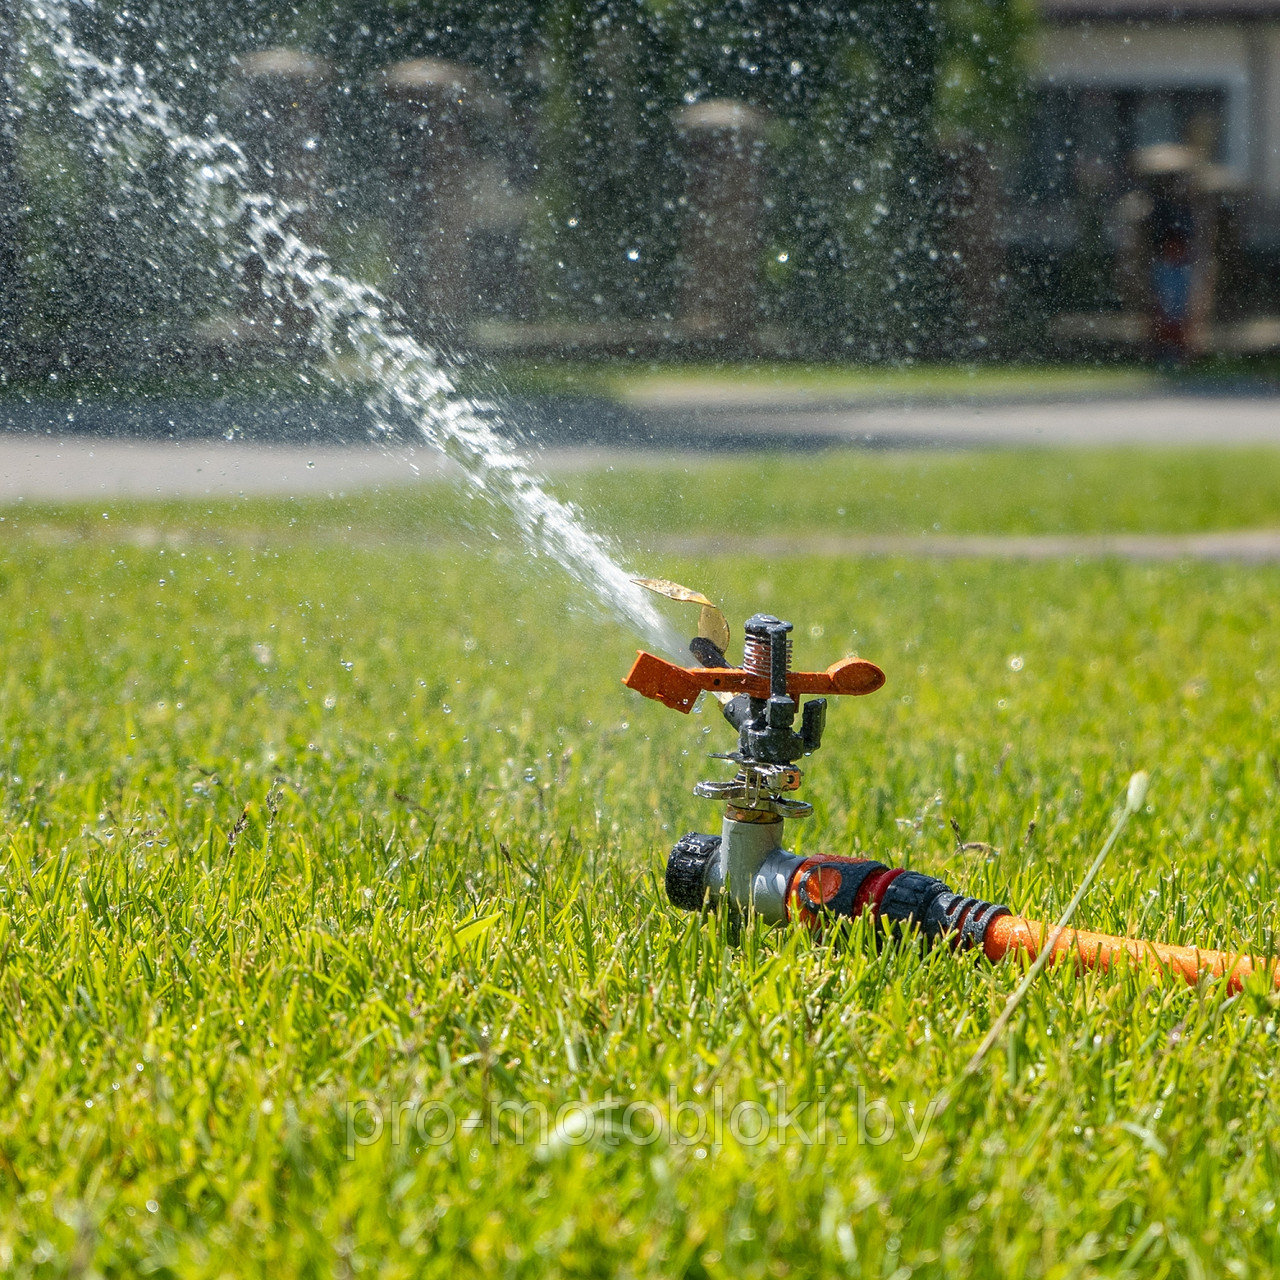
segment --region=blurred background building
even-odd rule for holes
[[[1151,313],[1159,311],[1160,262],[1183,268],[1183,334],[1171,338],[1194,348],[1241,351],[1276,347],[1280,330],[1268,314],[1280,311],[1280,6],[1263,0],[1040,0],[1041,27],[1032,39],[1026,140],[1009,190],[1007,240],[1012,260],[1038,279],[1046,306],[1055,314],[1048,330],[1060,338],[1130,345],[1151,337]]]
[[[262,186],[291,206],[289,226],[395,297],[416,328],[442,347],[490,353],[887,360],[1140,356],[1173,360],[1280,350],[1280,0],[934,0],[911,6],[876,0],[842,6],[631,0],[332,1],[285,13],[258,0],[155,3],[144,23],[121,20],[123,0],[74,9],[78,38],[108,55],[143,62],[197,131],[212,120],[241,140]],[[21,5],[0,0],[0,71],[10,109],[0,117],[0,366],[7,374],[252,360],[306,339],[306,316],[266,294],[247,246],[229,282],[197,229],[172,216],[181,179],[159,153],[126,167],[101,158],[57,83],[23,57]]]

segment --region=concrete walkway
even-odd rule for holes
[[[559,433],[539,430],[548,447],[537,455],[536,468],[557,471],[620,462],[662,464],[722,447],[757,448],[923,447],[1275,445],[1280,447],[1280,398],[1241,396],[1155,396],[1142,398],[1026,404],[1005,403],[853,407],[650,409],[634,433],[611,421],[608,432],[591,436],[589,416]],[[0,431],[0,502],[216,495],[327,493],[408,484],[440,476],[448,467],[431,449],[384,450],[368,444],[267,444],[212,435],[166,440],[111,435],[109,411],[100,410],[95,434],[44,434],[59,418],[43,423],[28,405],[29,430]]]
[[[985,558],[1024,560],[1121,558],[1126,560],[1175,561],[1187,559],[1255,564],[1280,562],[1280,529],[1219,531],[1187,535],[1165,534],[976,535],[877,535],[719,538],[713,554],[783,557],[806,555],[846,557]],[[706,540],[680,537],[655,540],[655,548],[668,553],[693,556],[707,556]]]
[[[439,455],[427,449],[394,453],[367,446],[279,446],[217,440],[155,441],[99,439],[77,436],[62,438],[17,434],[0,436],[0,503],[35,501],[288,494],[321,494],[404,484],[440,476],[446,467]]]
[[[457,474],[454,466],[431,448],[380,448],[368,444],[308,446],[220,440],[153,441],[72,436],[64,438],[0,433],[0,503],[136,498],[151,499],[210,496],[335,494],[414,485]],[[692,463],[702,455],[641,449],[562,447],[538,452],[531,462],[535,473],[565,473],[625,462],[629,466],[659,466],[688,457]]]
[[[714,407],[640,410],[654,436],[696,436],[699,432],[743,447],[775,444],[858,445],[865,447],[947,447],[1157,445],[1162,446],[1280,444],[1280,398],[1266,396],[1180,395],[1033,403],[987,403],[878,405],[777,408]]]
[[[896,402],[869,398],[804,402],[718,395],[663,395],[650,392],[620,401],[561,396],[509,400],[492,417],[497,430],[519,427],[546,449],[691,450],[817,449],[834,447],[933,448],[1036,446],[1280,444],[1280,396],[1224,393],[1134,394],[1048,400],[999,398],[943,402]],[[54,401],[0,401],[0,440],[23,435],[64,440],[179,442],[191,444],[270,442],[312,451],[338,448],[369,449],[370,421],[357,401],[331,397],[292,401],[268,397],[256,400],[94,401],[79,405]]]

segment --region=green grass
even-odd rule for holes
[[[487,385],[489,373],[507,390],[535,394],[592,395],[634,404],[778,403],[1053,399],[1065,396],[1100,397],[1156,393],[1188,388],[1274,387],[1280,370],[1274,357],[1217,357],[1208,357],[1181,369],[1161,369],[1138,363],[858,365],[796,361],[755,361],[702,363],[612,359],[598,362],[524,358],[495,360],[491,371],[467,373]]]
[[[1248,528],[1280,528],[1280,450],[1244,447],[1235,449],[1079,449],[869,452],[856,450],[618,463],[607,469],[557,473],[550,487],[585,511],[591,523],[632,544],[661,546],[669,536],[685,541],[705,535],[709,553],[718,545],[733,549],[733,537],[765,534],[810,535],[1038,534],[1155,532],[1181,534]],[[419,488],[280,501],[221,501],[216,504],[113,502],[105,521],[103,508],[85,506],[71,513],[47,504],[27,503],[0,514],[0,523],[49,538],[107,536],[112,528],[126,525],[128,538],[148,540],[207,536],[249,543],[286,533],[291,539],[416,548],[426,535],[481,548],[492,546],[494,529],[513,537],[505,517],[456,487],[432,483]]]
[[[626,467],[561,485],[604,524],[624,534],[703,533],[720,538],[737,534],[1019,534],[1141,532],[1189,533],[1224,529],[1280,526],[1280,451],[1265,448],[1162,450],[1118,448],[1106,450],[998,450],[955,453],[842,451],[812,455],[778,455],[655,467],[640,473]]]
[[[436,492],[347,501],[7,511],[0,570],[0,1268],[5,1274],[316,1275],[1251,1275],[1280,1266],[1276,997],[1160,985],[1146,973],[1044,975],[974,1085],[914,1141],[931,1099],[952,1085],[1020,971],[856,937],[835,953],[797,932],[750,932],[732,949],[721,925],[673,912],[659,884],[666,848],[682,831],[715,827],[715,806],[689,795],[732,736],[710,713],[685,719],[620,687],[634,640],[504,543],[466,548],[446,535],[457,499]],[[797,658],[810,667],[856,649],[889,672],[885,691],[832,708],[826,744],[807,770],[815,816],[789,830],[800,851],[868,852],[1049,917],[1071,896],[1136,767],[1152,770],[1152,795],[1081,910],[1081,924],[1205,945],[1269,949],[1276,929],[1280,567],[820,559],[675,558],[636,550],[637,567],[716,587],[733,621],[766,606],[798,621]],[[1068,499],[1035,459],[858,458],[818,481],[820,500],[871,513],[915,529],[941,501],[944,528],[1090,527],[1220,527],[1271,519],[1277,509],[1274,455],[1221,457],[1074,460],[1089,482]],[[563,478],[643,547],[655,534],[697,531],[743,506],[755,463],[738,460],[689,475],[686,501],[646,512],[660,475]],[[793,471],[766,462],[771,503],[818,528]],[[698,1136],[695,1103],[723,1116],[725,1132]],[[648,1134],[654,1113],[696,1140]],[[1034,491],[1055,514],[1025,514]]]
[[[713,403],[790,404],[837,402],[1008,400],[1148,394],[1188,387],[1275,387],[1280,368],[1273,357],[1209,357],[1178,371],[1138,363],[857,365],[799,361],[700,362],[649,360],[475,357],[460,359],[452,373],[462,385],[485,394],[593,396],[631,404]],[[303,397],[317,393],[318,383],[282,361],[266,358],[219,369],[161,363],[136,370],[65,370],[26,378],[0,373],[0,401],[11,396],[159,399]]]
[[[525,359],[496,362],[496,372],[504,387],[528,393],[589,394],[632,403],[712,402],[795,403],[852,400],[1031,398],[1070,395],[1110,395],[1149,392],[1178,381],[1143,365],[941,365],[867,366],[797,362],[680,363],[612,360],[600,363]]]

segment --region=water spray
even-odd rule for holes
[[[688,833],[673,847],[666,869],[665,886],[672,905],[691,911],[722,908],[738,920],[753,916],[775,925],[798,923],[824,935],[866,915],[883,935],[919,937],[927,945],[981,953],[991,961],[1020,956],[1039,965],[1072,958],[1081,968],[1106,970],[1118,964],[1135,963],[1195,984],[1203,977],[1224,978],[1233,993],[1256,971],[1269,973],[1280,987],[1280,968],[1274,960],[1052,926],[1014,914],[1007,906],[956,892],[938,877],[869,860],[838,856],[798,856],[783,847],[784,821],[810,816],[813,806],[795,796],[803,780],[797,761],[816,752],[821,745],[829,696],[860,696],[876,692],[886,682],[882,669],[863,658],[847,658],[818,673],[792,670],[791,623],[760,613],[746,620],[743,665],[733,667],[725,656],[731,634],[723,613],[704,595],[664,580],[638,580],[641,585],[669,598],[701,605],[699,632],[688,646],[700,665],[684,668],[641,650],[624,685],[685,714],[704,692],[715,698],[739,738],[736,750],[711,756],[737,766],[733,777],[697,782],[694,794],[725,805],[720,835]],[[1141,805],[1145,775],[1131,787],[1125,817]],[[1121,821],[1103,849],[1104,855],[1120,832]]]
[[[155,93],[142,66],[101,58],[76,40],[73,10],[92,10],[92,0],[26,0],[30,36],[18,44],[25,56],[44,48],[64,75],[73,111],[88,127],[92,156],[122,164],[131,179],[155,171],[154,146],[162,148],[172,166],[169,190],[159,196],[144,183],[138,188],[158,212],[214,245],[217,283],[242,278],[246,252],[256,265],[254,286],[262,298],[302,315],[314,372],[340,390],[355,382],[363,393],[380,442],[413,443],[415,433],[403,434],[406,421],[416,429],[416,437],[454,463],[473,494],[510,514],[529,552],[557,564],[587,589],[583,597],[603,603],[659,647],[675,647],[675,635],[649,599],[620,567],[610,540],[586,527],[577,509],[550,493],[510,434],[503,430],[493,407],[460,393],[446,357],[415,337],[401,311],[375,287],[341,273],[326,254],[294,231],[306,208],[255,189],[253,167],[240,143],[208,122],[193,133],[180,110]],[[20,80],[18,98],[32,115],[41,111],[40,99]]]

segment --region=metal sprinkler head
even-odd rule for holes
[[[802,818],[813,811],[810,804],[783,795],[800,788],[802,772],[793,762],[818,750],[826,723],[827,696],[871,694],[884,684],[884,673],[874,664],[852,656],[834,664],[824,672],[792,672],[792,623],[768,614],[755,614],[744,625],[743,666],[733,667],[724,654],[732,635],[723,614],[704,595],[664,580],[637,580],[640,584],[666,597],[701,605],[700,628],[688,647],[701,666],[688,669],[641,651],[623,684],[672,708],[687,713],[704,690],[716,696],[726,720],[739,732],[737,750],[713,756],[739,765],[734,779],[699,782],[694,794],[760,813]],[[804,694],[820,694],[803,703],[799,701]]]
[[[669,598],[701,605],[699,634],[690,641],[690,651],[701,665],[688,669],[641,651],[623,684],[674,709],[688,713],[701,693],[708,692],[719,700],[724,717],[738,733],[737,750],[712,756],[737,765],[734,777],[699,781],[694,794],[725,804],[722,836],[688,834],[674,848],[667,869],[667,890],[673,904],[692,910],[725,896],[735,910],[753,910],[772,920],[784,920],[791,873],[800,861],[779,847],[784,819],[810,816],[813,806],[793,796],[802,784],[802,772],[795,762],[819,749],[825,726],[828,696],[870,694],[884,685],[885,675],[876,664],[849,656],[820,672],[792,671],[792,623],[768,614],[755,614],[745,622],[742,666],[732,666],[725,655],[731,633],[722,613],[704,595],[665,580],[639,580],[640,584]]]

